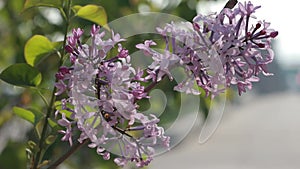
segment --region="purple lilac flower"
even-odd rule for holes
[[[186,78],[176,86],[174,88],[175,91],[184,92],[190,94],[199,95],[200,93],[199,89],[194,87],[197,85],[205,90],[209,94],[215,95],[223,90],[219,87],[225,83],[221,83],[225,80],[218,76],[222,75],[222,70],[218,66],[218,60],[215,56],[211,56],[215,49],[213,47],[209,48],[205,45],[211,45],[209,41],[203,39],[199,36],[197,31],[193,30],[193,24],[189,23],[180,23],[179,25],[174,23],[166,24],[166,27],[157,29],[158,33],[160,33],[166,41],[166,49],[164,53],[160,53],[149,46],[139,44],[136,47],[150,55],[154,61],[148,68],[153,71],[159,76],[158,82],[164,75],[168,76],[172,80],[173,78],[170,72],[173,68],[177,67],[181,67],[185,70]],[[215,68],[213,73],[208,73],[209,67]],[[172,50],[169,49],[170,44],[172,46]],[[211,83],[215,81],[215,85]],[[220,81],[216,81],[217,78]],[[215,79],[214,81],[210,79]],[[185,29],[181,28],[184,27]]]
[[[157,28],[158,33],[165,39],[167,53],[162,54],[150,48],[149,40],[145,41],[145,44],[140,44],[135,46],[149,56],[149,55],[154,59],[153,65],[150,66],[151,70],[157,70],[156,74],[166,74],[172,78],[168,72],[174,67],[179,66],[184,68],[187,76],[186,79],[175,86],[174,90],[187,93],[200,94],[195,88],[195,84],[205,90],[207,96],[210,95],[213,97],[224,91],[226,87],[233,85],[237,85],[239,94],[246,92],[246,88],[252,89],[252,82],[260,81],[257,76],[261,73],[265,75],[273,75],[267,70],[267,65],[273,61],[274,53],[271,47],[271,40],[277,36],[278,32],[270,28],[270,23],[263,21],[252,21],[254,12],[261,6],[254,6],[251,2],[239,3],[237,7],[233,9],[225,8],[218,14],[214,14],[206,16],[199,15],[194,18],[192,23],[186,22],[183,28],[174,23],[168,24],[163,28]],[[250,25],[250,21],[254,22],[254,25]],[[169,59],[171,55],[173,60]],[[168,48],[171,44],[172,48]],[[167,63],[165,59],[169,60]]]
[[[62,113],[62,119],[59,120],[59,124],[66,128],[66,131],[59,131],[64,134],[63,140],[68,140],[72,145],[72,132],[78,130],[82,133],[78,139],[79,143],[86,139],[90,139],[89,147],[97,149],[97,153],[107,160],[110,159],[110,152],[117,150],[119,157],[114,160],[119,166],[123,166],[130,161],[136,162],[137,167],[142,167],[148,165],[154,154],[154,146],[159,144],[168,147],[170,141],[169,137],[164,135],[164,129],[158,126],[159,119],[152,115],[149,117],[139,112],[136,101],[145,98],[149,98],[147,89],[139,82],[152,82],[151,78],[146,79],[142,70],[135,70],[130,63],[130,57],[127,50],[119,43],[125,39],[121,39],[119,34],[112,33],[112,39],[103,39],[105,33],[101,31],[99,26],[93,26],[91,32],[91,42],[88,44],[83,44],[80,39],[83,32],[81,29],[74,29],[72,36],[68,37],[68,44],[65,49],[69,52],[72,65],[69,67],[62,66],[56,76],[59,81],[55,84],[58,90],[57,95],[67,92],[68,98],[62,100],[64,105],[70,104],[73,106],[62,106],[62,109],[57,111]],[[107,54],[117,46],[118,54],[114,57],[108,59]],[[64,113],[67,109],[71,114],[70,119],[67,119]],[[150,41],[146,46],[153,45]],[[139,134],[130,134],[134,132]]]
[[[271,48],[271,40],[277,36],[278,32],[269,28],[270,23],[263,21],[252,21],[256,24],[250,26],[250,18],[254,18],[253,13],[261,6],[255,6],[250,2],[245,2],[245,4],[239,3],[238,7],[233,10],[226,8],[218,15],[211,17],[202,16],[200,15],[194,18],[194,23],[203,23],[203,27],[202,34],[206,34],[213,44],[217,44],[215,47],[222,62],[225,74],[226,82],[226,86],[230,86],[232,84],[237,84],[239,93],[246,92],[246,88],[251,89],[253,82],[259,81],[258,74],[262,72],[265,75],[271,75],[267,69],[267,64],[271,63],[274,57],[274,54]]]
[[[58,120],[58,124],[64,127],[66,127],[66,131],[62,130],[59,131],[60,133],[65,134],[62,138],[62,141],[69,141],[70,146],[71,145],[73,144],[72,137],[72,122],[71,122],[66,118],[65,114],[62,114],[62,119]]]

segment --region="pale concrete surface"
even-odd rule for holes
[[[167,153],[155,158],[153,162],[150,164],[149,168],[154,169],[300,169],[300,93],[287,92],[260,96],[256,96],[244,95],[242,103],[234,106],[229,106],[225,109],[224,116],[215,134],[204,144],[198,144],[199,129],[196,126],[182,143]]]

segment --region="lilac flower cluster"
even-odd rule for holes
[[[170,76],[169,70],[176,66],[180,66],[184,68],[188,77],[173,89],[181,92],[199,94],[198,90],[194,89],[195,84],[206,91],[206,95],[216,96],[226,88],[232,85],[237,85],[239,94],[246,92],[246,88],[252,89],[252,82],[259,81],[258,75],[262,72],[265,75],[271,75],[267,69],[267,64],[271,63],[274,57],[273,51],[271,47],[271,40],[277,36],[278,32],[269,28],[270,23],[263,21],[257,21],[255,25],[250,25],[251,18],[256,18],[253,15],[260,6],[255,6],[251,2],[239,3],[237,8],[231,9],[225,8],[218,14],[214,14],[207,16],[199,15],[194,18],[192,23],[181,23],[185,26],[183,27],[173,23],[169,24],[163,28],[157,28],[158,33],[164,37],[166,45],[166,49],[169,53],[161,54],[149,48],[155,43],[146,41],[144,45],[139,44],[137,47],[153,58],[154,62],[151,66],[153,70],[160,70],[160,76],[166,74]]]
[[[74,29],[72,36],[68,37],[68,44],[65,49],[70,53],[72,66],[68,67],[61,67],[59,71],[56,75],[58,82],[56,83],[57,91],[56,96],[66,92],[68,96],[68,99],[63,99],[61,109],[59,110],[62,114],[62,119],[58,121],[59,125],[66,127],[66,131],[59,131],[64,134],[62,140],[69,141],[72,146],[74,130],[78,130],[82,133],[77,141],[82,142],[86,139],[90,139],[89,147],[97,149],[97,153],[107,160],[110,158],[110,152],[116,153],[120,157],[113,159],[118,165],[123,166],[129,161],[134,161],[138,167],[142,167],[146,165],[151,161],[154,154],[154,149],[152,146],[161,145],[168,148],[170,139],[164,135],[164,129],[158,126],[159,119],[153,115],[147,116],[138,111],[137,100],[148,98],[147,92],[140,82],[144,82],[154,77],[143,77],[143,73],[136,70],[130,65],[130,57],[127,50],[119,43],[125,40],[121,39],[119,34],[112,33],[112,38],[107,40],[103,39],[105,33],[100,31],[100,27],[93,26],[91,32],[91,40],[90,45],[82,44],[80,38],[83,33],[82,29]],[[107,58],[107,53],[117,45],[118,54],[115,57]],[[66,118],[64,112],[67,109],[71,114],[70,119]],[[71,104],[73,108],[67,105]]]
[[[97,153],[105,159],[110,159],[110,151],[120,156],[113,160],[120,166],[124,166],[130,161],[136,162],[137,167],[147,166],[152,159],[155,152],[154,148],[159,145],[169,148],[170,138],[164,135],[164,129],[158,126],[159,119],[153,115],[147,116],[139,112],[137,101],[149,98],[148,93],[155,85],[165,77],[173,79],[171,70],[176,67],[182,68],[187,77],[176,85],[173,90],[189,94],[200,95],[199,88],[203,89],[207,95],[213,97],[224,91],[228,86],[237,85],[239,94],[246,91],[246,88],[251,89],[252,83],[258,81],[258,74],[270,75],[266,67],[272,61],[274,56],[271,46],[271,40],[277,36],[278,32],[269,28],[269,22],[259,21],[250,27],[250,18],[254,18],[253,14],[258,7],[248,2],[243,4],[239,3],[238,7],[234,9],[225,8],[218,14],[206,16],[199,15],[194,18],[193,23],[185,22],[180,25],[173,23],[168,24],[163,28],[157,28],[157,32],[161,35],[165,41],[166,50],[159,52],[151,47],[157,45],[154,41],[148,40],[135,46],[146,55],[152,57],[153,61],[145,70],[136,69],[131,65],[129,52],[120,44],[126,39],[121,39],[120,35],[111,31],[111,39],[104,39],[105,33],[97,26],[92,27],[88,44],[81,43],[82,29],[74,29],[68,40],[68,44],[65,48],[70,55],[71,67],[62,66],[56,75],[57,81],[56,85],[57,91],[56,96],[65,93],[69,96],[61,101],[61,107],[56,111],[61,113],[62,117],[58,122],[61,126],[66,127],[66,131],[59,131],[64,135],[62,140],[67,141],[72,145],[74,138],[73,134],[75,130],[82,132],[77,141],[82,142],[86,139],[90,140],[89,147],[97,149]],[[107,57],[116,47],[117,53],[114,57]],[[66,110],[71,114],[66,116]]]
[[[215,46],[222,62],[225,73],[227,87],[233,84],[237,85],[239,93],[246,92],[246,88],[251,89],[252,87],[252,82],[256,82],[259,81],[258,74],[262,72],[265,75],[272,75],[268,72],[267,65],[273,61],[274,53],[271,47],[271,40],[277,36],[278,32],[269,28],[270,23],[263,21],[256,21],[255,25],[250,25],[251,18],[256,18],[252,15],[261,6],[254,6],[250,1],[243,4],[239,3],[237,8],[233,9],[233,10],[226,8],[214,19],[210,17],[199,16],[193,19],[196,25],[200,20],[204,23],[203,32],[204,34],[210,33],[210,40]]]

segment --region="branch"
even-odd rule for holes
[[[73,146],[63,155],[53,163],[49,165],[50,166],[46,169],[54,169],[63,162],[69,157],[77,150],[90,141],[88,140],[90,139],[87,139],[85,140],[81,143],[78,142],[78,143]]]
[[[224,7],[224,8],[228,8],[231,9],[236,5],[238,1],[236,0],[229,0]]]

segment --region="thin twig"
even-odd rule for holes
[[[54,162],[52,164],[51,163],[47,169],[54,169],[63,162],[69,157],[76,151],[82,147],[84,145],[89,142],[89,139],[84,140],[82,143],[80,143],[78,141],[78,143],[74,145],[63,155]]]
[[[47,100],[44,95],[43,95],[39,89],[35,88],[35,89],[40,97],[41,97],[46,106],[49,107],[49,104]]]

